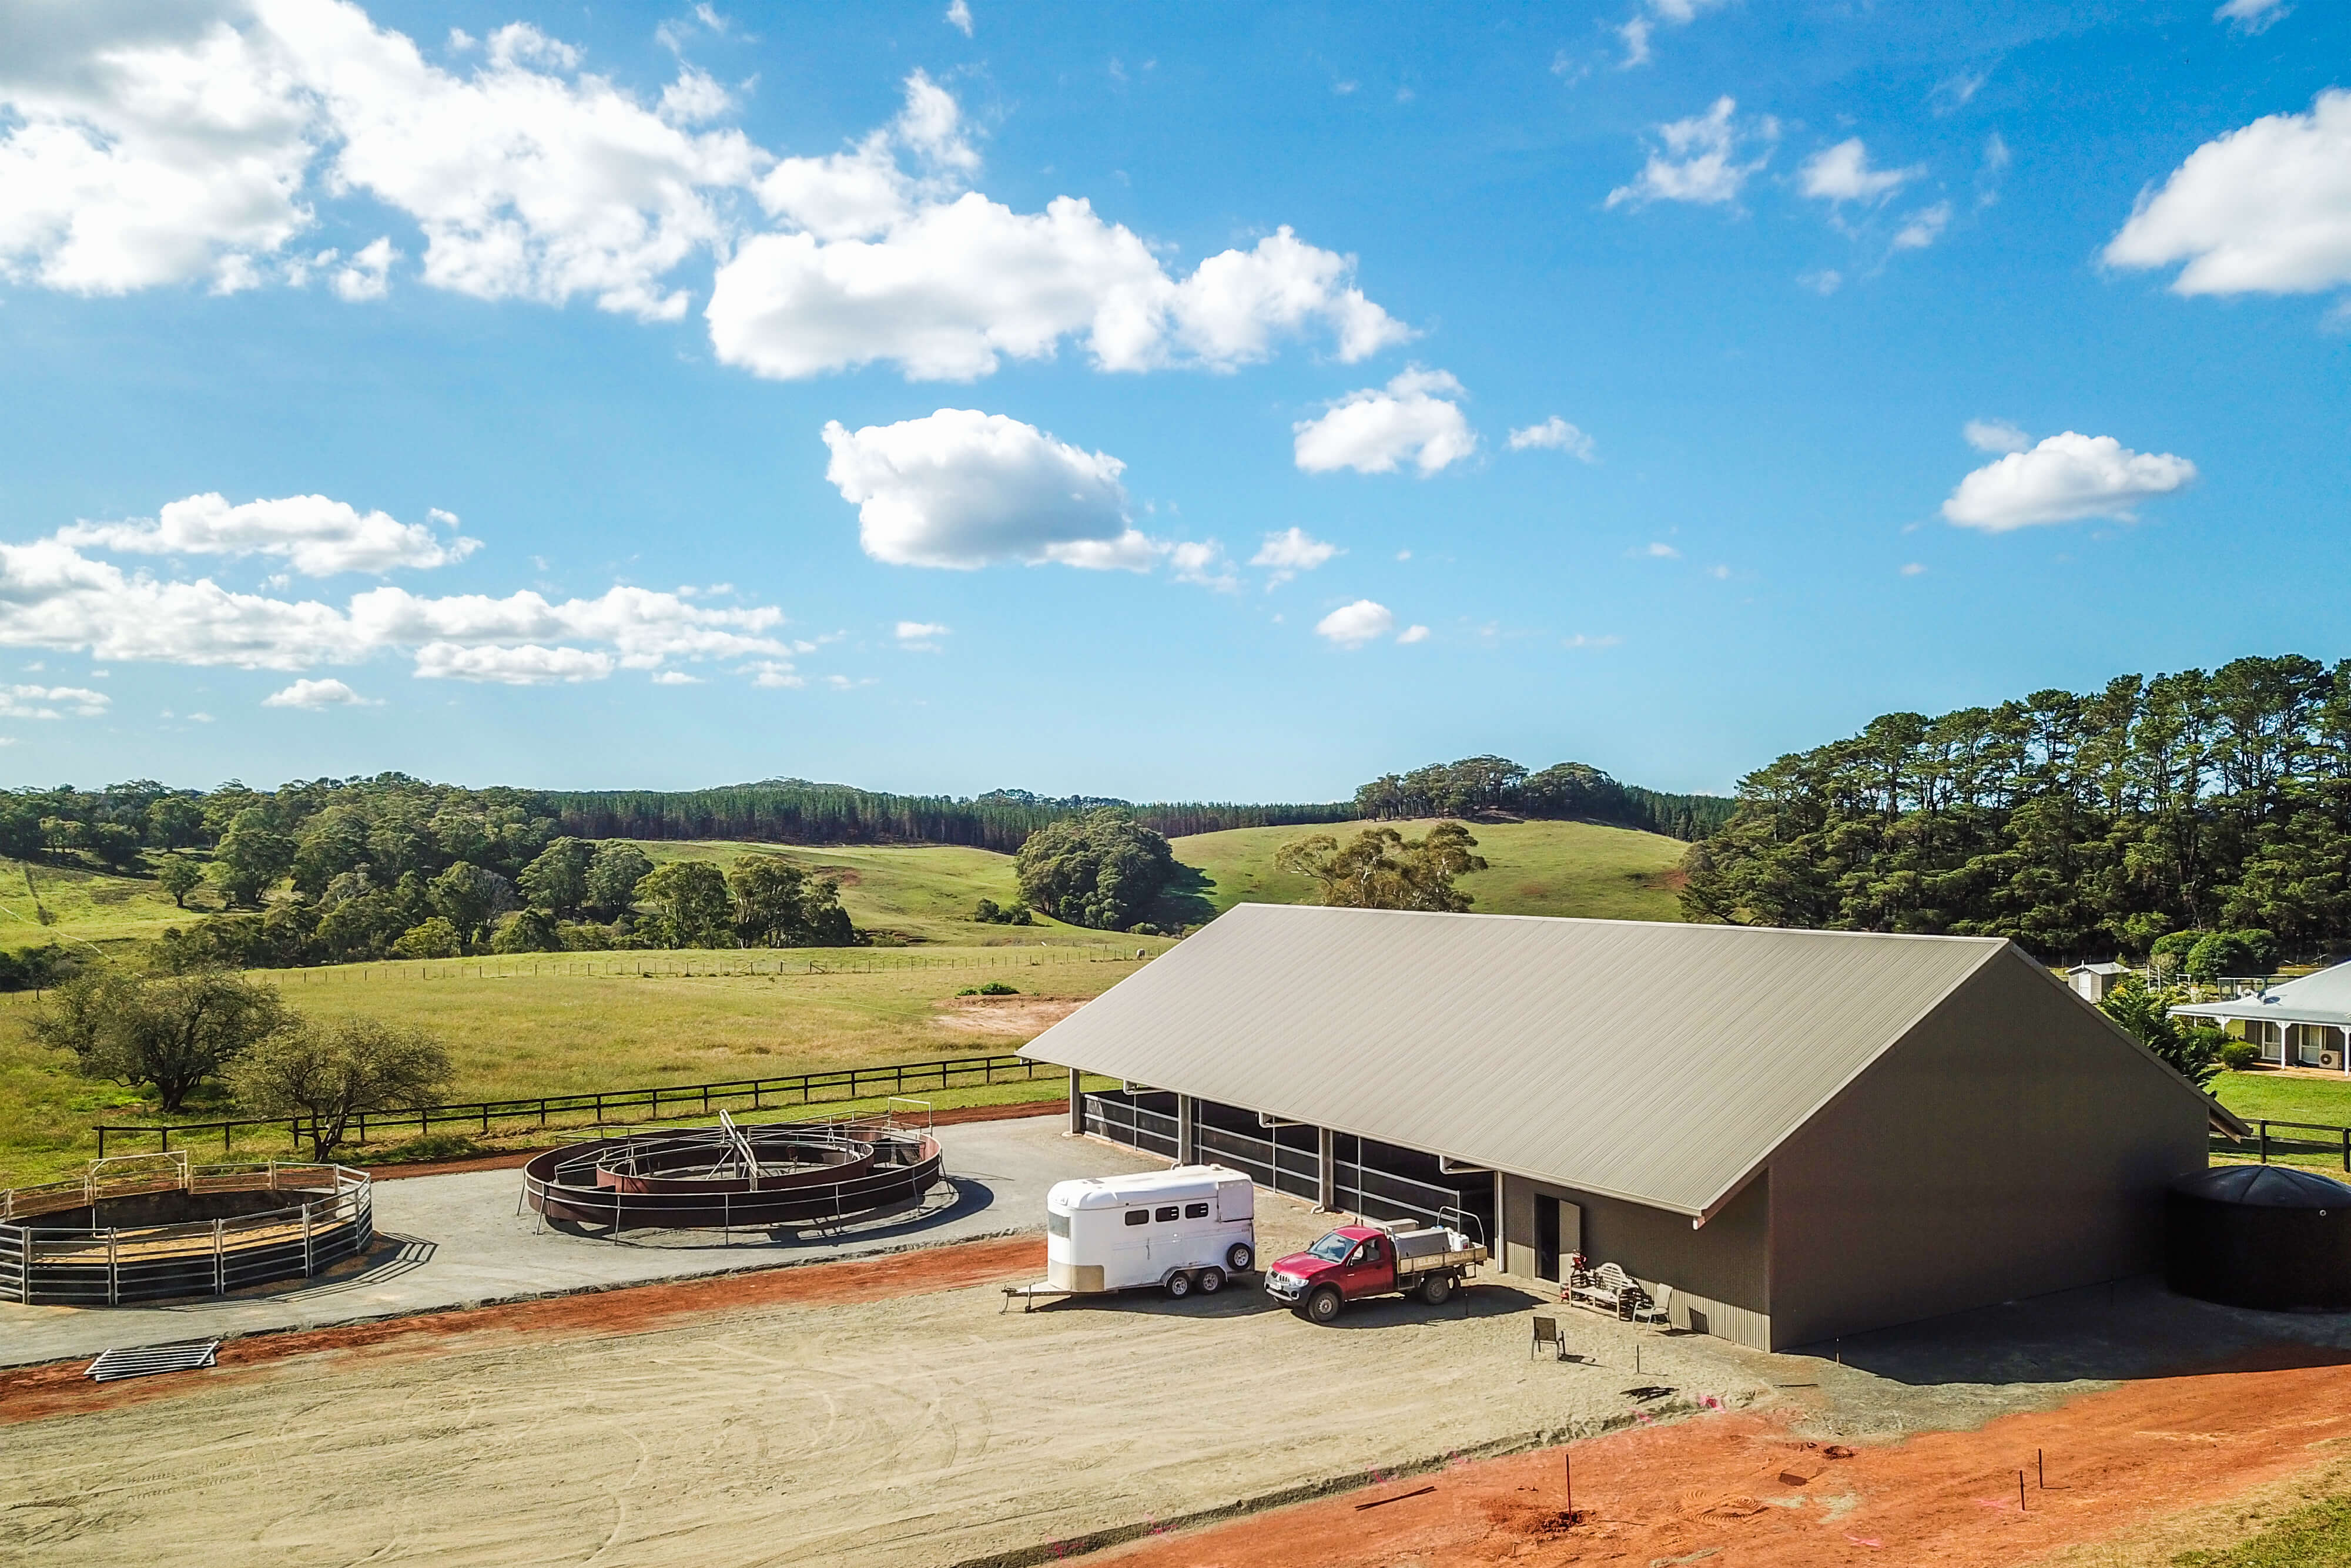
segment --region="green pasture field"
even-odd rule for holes
[[[1681,918],[1676,894],[1680,860],[1689,846],[1675,839],[1632,830],[1573,821],[1531,821],[1473,827],[1479,852],[1490,862],[1489,870],[1463,878],[1459,885],[1473,895],[1475,912],[1667,921]],[[1162,898],[1155,920],[1195,924],[1243,902],[1293,904],[1315,902],[1314,889],[1303,879],[1276,872],[1272,859],[1282,843],[1325,832],[1345,842],[1369,824],[1358,822],[1325,826],[1240,829],[1176,839],[1172,842],[1179,864],[1196,873]],[[1418,837],[1434,822],[1389,822],[1409,837]]]
[[[639,845],[656,864],[684,859],[706,859],[726,866],[744,854],[776,854],[812,874],[834,878],[841,883],[841,902],[856,927],[883,942],[900,941],[964,946],[1034,941],[1046,935],[1091,940],[1104,936],[1037,915],[1032,928],[975,922],[971,914],[981,897],[1008,906],[1020,898],[1013,857],[995,852],[955,845],[810,847],[731,841],[639,841]]]
[[[2248,1121],[2263,1118],[2338,1127],[2351,1125],[2351,1079],[2295,1077],[2272,1071],[2221,1071],[2210,1086],[2219,1102]],[[2280,1128],[2273,1131],[2273,1138],[2301,1137],[2329,1145],[2322,1149],[2280,1149],[2273,1143],[2270,1163],[2295,1165],[2346,1177],[2337,1134]],[[2258,1151],[2251,1139],[2241,1145],[2216,1135],[2213,1141],[2214,1159],[2224,1164],[2258,1158]]]
[[[191,894],[191,908],[179,909],[152,877],[118,875],[0,859],[0,948],[23,949],[55,943],[87,956],[93,948],[110,953],[135,944],[157,939],[171,925],[190,924],[218,905],[218,895],[206,888]],[[44,925],[38,911],[46,910],[52,918]]]
[[[1136,970],[1135,949],[1164,950],[1167,943],[1120,936],[1114,946],[1066,941],[1019,947],[615,953],[333,967],[267,974],[294,1009],[322,1020],[365,1015],[430,1030],[449,1049],[458,1069],[449,1101],[514,1098],[744,1079],[1012,1051],[1047,1026],[1050,1002],[1090,998]],[[25,1026],[39,1002],[22,993],[0,997],[0,1186],[50,1178],[96,1154],[93,1124],[152,1122],[153,1104],[130,1089],[79,1078],[66,1057],[36,1045]],[[1020,997],[977,1006],[956,1002],[956,991],[995,980],[1015,986]],[[994,1085],[996,1100],[1050,1097],[1061,1086],[1041,1082],[1032,1090]],[[235,1109],[215,1099],[190,1108],[181,1121],[219,1120]]]

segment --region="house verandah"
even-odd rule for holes
[[[2182,1005],[2169,1009],[2174,1016],[2217,1023],[2257,1047],[2262,1061],[2272,1065],[2339,1071],[2351,1078],[2351,963],[2272,987],[2258,993],[2219,1001]]]

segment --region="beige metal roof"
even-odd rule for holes
[[[1709,1213],[1819,1107],[2008,944],[1996,938],[1914,936],[1610,921],[1241,904],[1032,1041],[1022,1054],[1696,1216]]]

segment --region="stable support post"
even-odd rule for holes
[[[1068,1073],[1069,1086],[1069,1131],[1073,1135],[1082,1135],[1085,1131],[1084,1099],[1081,1089],[1081,1074],[1078,1068],[1071,1067]]]
[[[311,1205],[305,1203],[300,1209],[306,1278],[314,1277],[316,1270],[311,1211]]]
[[[108,1271],[108,1301],[110,1306],[120,1304],[119,1280],[119,1229],[110,1227],[108,1233],[107,1255]]]
[[[225,1295],[225,1286],[224,1228],[225,1221],[216,1218],[213,1223],[214,1236],[214,1292],[215,1296]]]
[[[1179,1093],[1176,1097],[1176,1163],[1180,1166],[1197,1164],[1196,1103],[1191,1095]]]
[[[1318,1186],[1317,1191],[1317,1207],[1320,1212],[1334,1212],[1337,1208],[1337,1174],[1335,1157],[1335,1135],[1331,1128],[1317,1127]],[[1274,1129],[1276,1139],[1278,1143],[1278,1129]]]

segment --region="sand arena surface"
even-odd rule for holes
[[[227,1346],[252,1360],[115,1395],[69,1389],[55,1373],[19,1373],[0,1401],[31,1418],[1,1427],[0,1553],[84,1564],[288,1565],[336,1561],[541,1563],[952,1563],[1210,1509],[1397,1462],[1536,1439],[1572,1422],[1626,1419],[1622,1375],[1529,1362],[1518,1293],[1486,1290],[1481,1316],[1387,1302],[1318,1331],[1245,1290],[1175,1304],[1155,1297],[1008,1315],[994,1285],[892,1295],[984,1272],[1001,1281],[1035,1279],[1043,1249],[1033,1239],[648,1291],[627,1291]],[[1688,1341],[1656,1375],[1736,1405],[1768,1392]],[[765,1301],[726,1295],[756,1285],[781,1292]],[[1294,1239],[1314,1226],[1285,1216]]]
[[[2351,1355],[2316,1343],[2244,1353],[2230,1367],[2122,1382],[2078,1375],[2108,1352],[2036,1342],[1997,1315],[1876,1351],[1879,1370],[1776,1355],[1564,1313],[1572,1342],[1601,1365],[1528,1359],[1529,1294],[1489,1281],[1441,1312],[1397,1301],[1366,1305],[1318,1331],[1245,1290],[1176,1304],[1152,1294],[1008,1315],[998,1287],[1038,1275],[1040,1241],[1014,1238],[858,1260],[230,1342],[218,1370],[97,1387],[64,1365],[0,1375],[0,1559],[89,1564],[542,1563],[942,1563],[1047,1562],[1107,1548],[1102,1562],[1196,1565],[1703,1562],[1738,1568],[1825,1563],[2137,1563],[2142,1558],[2079,1550],[2343,1463],[2351,1439]],[[1991,1381],[1922,1378],[1904,1358],[1951,1349],[2007,1369]],[[1321,1222],[1287,1200],[1269,1200],[1262,1230],[1269,1252],[1302,1241]],[[2015,1506],[2015,1472],[2046,1449],[2049,1483]],[[1557,1441],[1572,1435],[1579,1518],[1570,1517]],[[2116,1342],[2153,1338],[2126,1299]],[[2199,1312],[2175,1326],[2200,1343],[2220,1322]],[[1673,1387],[1662,1400],[1629,1396],[1637,1384]]]

